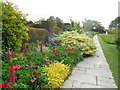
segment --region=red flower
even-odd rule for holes
[[[28,68],[32,67],[34,63],[30,63],[30,67],[29,65]]]
[[[6,79],[4,82],[5,83],[0,84],[0,88],[4,88],[7,87],[7,83],[6,85],[7,81]]]
[[[64,48],[61,50],[66,50],[68,48]]]
[[[0,89],[5,88],[7,87],[9,90],[13,90],[10,88],[10,83],[7,84],[7,80],[5,80],[4,83],[0,84]]]
[[[72,47],[71,46],[71,50],[74,50],[76,48]]]
[[[59,49],[54,48],[53,51],[53,52],[56,56],[57,53],[57,50]]]
[[[14,69],[10,68],[12,69],[8,72],[9,81],[13,83],[16,83],[16,79]]]
[[[16,66],[12,65],[12,69],[22,69],[23,67],[22,66],[20,67],[19,68],[18,64],[14,65]]]
[[[37,72],[33,72],[32,75],[37,76],[38,76],[38,73]]]
[[[70,44],[71,47],[74,45]]]

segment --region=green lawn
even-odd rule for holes
[[[105,35],[98,35],[98,38],[102,48],[104,54],[110,67],[112,73],[114,78],[117,85],[118,86],[120,86],[120,83],[117,82],[120,81],[120,73],[118,77],[118,56],[120,56],[120,51],[118,51],[118,48],[117,50],[116,45],[112,44],[108,44],[105,40],[111,41],[110,40],[112,36],[110,37],[109,35],[108,37]]]

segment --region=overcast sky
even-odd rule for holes
[[[23,11],[23,13],[28,14],[27,19],[29,20],[36,21],[40,19],[41,18],[45,18],[45,19],[49,18],[49,16],[59,17],[60,18],[65,22],[70,22],[70,18],[77,21],[84,21],[85,18],[93,20],[97,20],[102,23],[102,25],[106,28],[107,28],[111,21],[115,19],[118,15],[118,1],[120,0],[7,0],[11,2],[12,2],[18,6],[21,11]]]

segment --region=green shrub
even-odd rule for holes
[[[59,45],[64,45],[64,43],[72,44],[77,47],[81,50],[81,54],[88,55],[93,55],[95,53],[96,49],[96,47],[92,39],[87,36],[83,34],[79,34],[75,31],[70,31],[72,32],[64,32],[61,36],[56,39],[56,43]]]
[[[43,75],[47,75],[48,77],[47,76],[48,82],[48,86],[52,88],[60,88],[67,76],[69,75],[70,71],[70,67],[67,65],[62,64],[62,62],[53,62],[55,63],[51,64],[48,66],[43,67]]]
[[[14,7],[13,4],[14,3],[6,2],[2,2],[1,4],[0,2],[0,6],[2,6],[2,37],[3,35],[2,40],[2,49],[6,51],[8,50],[12,50],[16,51],[20,50],[20,48],[22,44],[24,39],[27,40],[28,40],[29,36],[28,38],[28,32],[27,34],[28,28],[24,25],[26,24],[26,20],[25,15],[21,13],[18,9],[19,8]]]

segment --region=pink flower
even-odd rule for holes
[[[43,49],[41,50],[44,52],[47,50]]]
[[[32,75],[37,76],[38,76],[38,73],[37,72],[33,72]]]
[[[32,83],[36,81],[36,78],[32,79],[29,81],[32,82]]]
[[[50,60],[46,59],[45,61],[48,62]]]
[[[3,53],[7,55],[8,52],[5,52]]]
[[[46,56],[44,56],[46,62],[50,61],[47,59],[50,59]]]
[[[14,65],[16,66],[12,65],[12,69],[22,69],[23,67],[22,66],[20,67],[19,68],[18,64]]]
[[[29,65],[28,68],[32,67],[34,63],[30,63],[30,67]]]
[[[54,48],[53,51],[53,52],[56,56],[57,53],[57,50],[59,49]]]
[[[65,53],[68,53],[68,51],[65,51]]]
[[[47,55],[46,57],[45,55],[44,58],[48,59]]]

